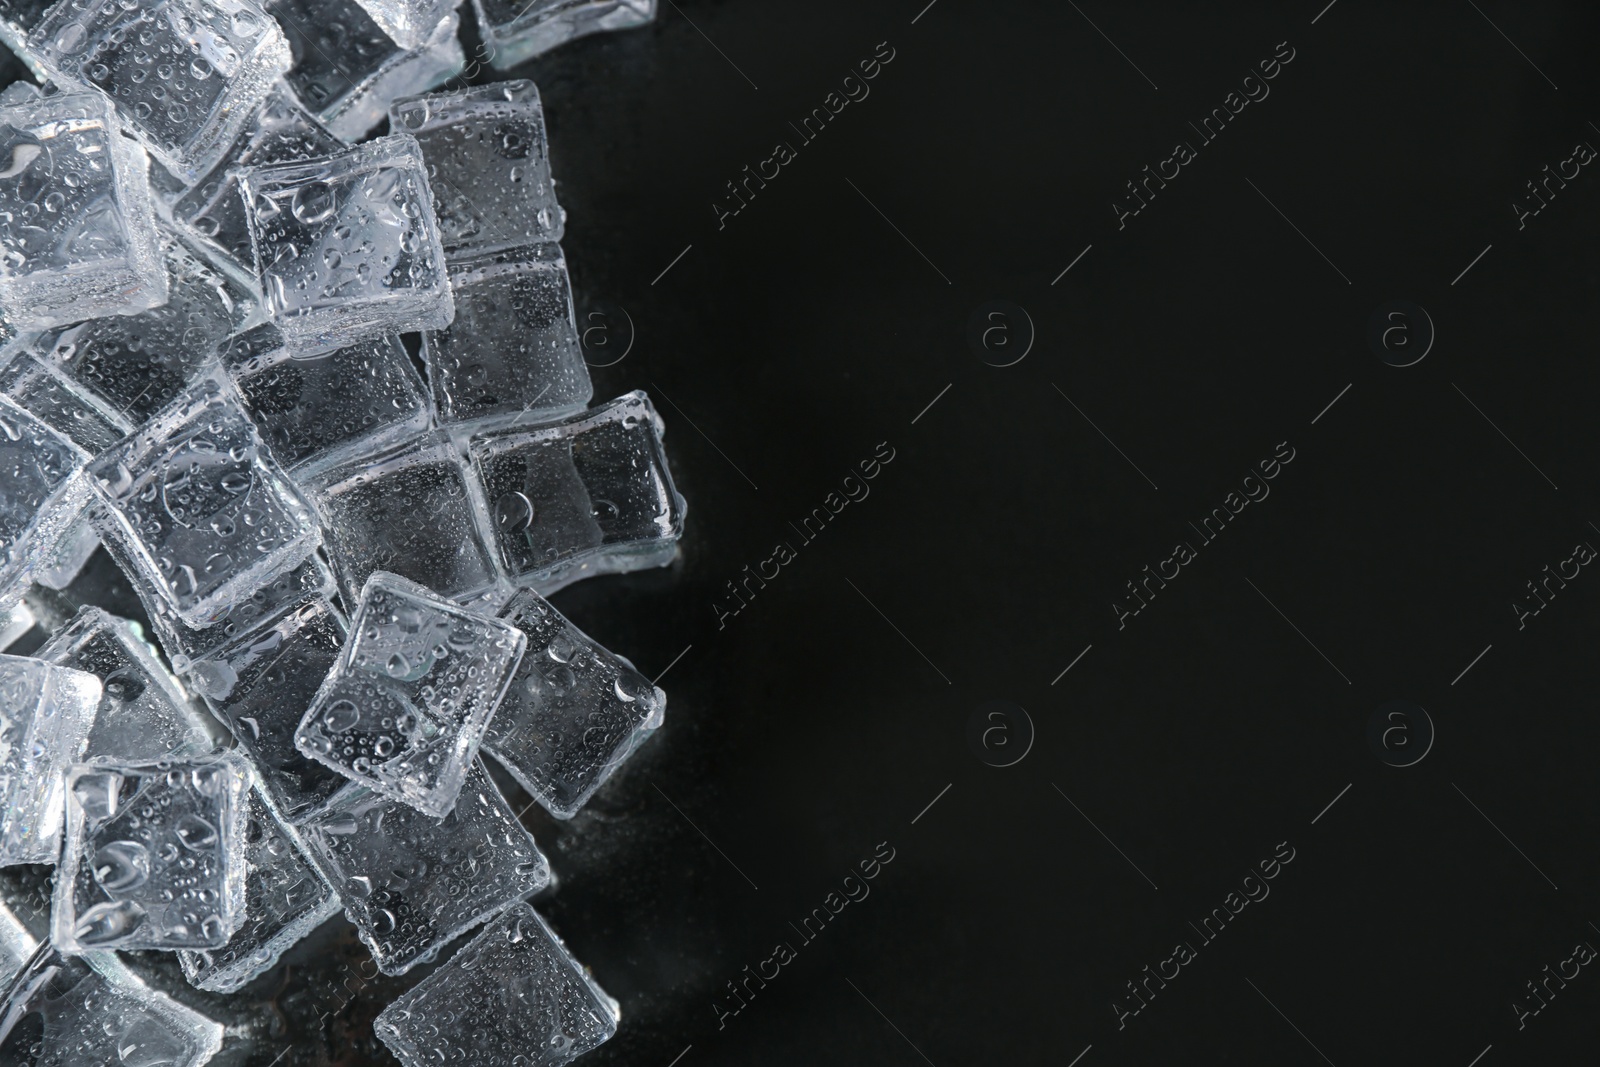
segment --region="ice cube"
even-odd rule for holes
[[[423,386],[400,338],[392,334],[327,353],[304,355],[286,348],[281,332],[269,323],[236,338],[223,359],[256,426],[277,460],[299,477],[353,455],[368,455],[428,429],[431,414]]]
[[[458,6],[461,0],[357,0],[378,26],[403,48],[417,48],[428,40],[441,22]]]
[[[23,863],[52,863],[59,851],[63,814],[61,776],[66,766],[80,757],[93,722],[101,688],[99,679],[90,674],[28,658],[0,654],[0,867]]]
[[[90,464],[91,481],[106,510],[99,522],[103,539],[118,542],[117,555],[128,567],[129,580],[147,586],[147,594],[165,601],[186,624],[200,630],[217,622],[239,603],[283,573],[301,564],[318,546],[318,534],[313,512],[265,451],[232,386],[219,371],[205,375],[140,430]]]
[[[295,733],[295,745],[301,752],[386,797],[404,802],[438,819],[453,808],[490,717],[503,698],[527,644],[525,636],[511,624],[461,608],[417,584],[380,571],[367,580],[344,646]]]
[[[447,326],[453,317],[453,306],[423,161],[414,138],[393,134],[320,159],[269,165],[242,170],[240,181],[268,310],[293,347],[304,352],[327,351],[390,333]]]
[[[133,762],[197,756],[209,753],[215,744],[202,713],[192,705],[186,693],[128,621],[88,605],[35,654],[43,661],[93,674],[102,681],[98,709],[83,760],[105,759]]]
[[[416,136],[426,162],[446,257],[477,256],[532,244],[560,241],[566,215],[557,202],[550,168],[543,110],[537,87],[528,80],[512,80],[397,100],[389,108],[390,129]]]
[[[479,27],[490,53],[490,63],[498,69],[508,70],[539,54],[573,39],[593,33],[631,28],[647,24],[656,16],[656,0],[473,0]]]
[[[267,9],[282,25],[294,55],[294,66],[286,80],[335,135],[348,142],[361,139],[384,118],[386,109],[393,98],[425,91],[460,73],[466,61],[458,39],[459,17],[452,11],[420,47],[405,50],[380,28],[355,0],[268,0]]]
[[[215,949],[179,951],[179,959],[186,978],[198,988],[221,993],[232,993],[275,964],[284,952],[340,910],[335,893],[302,855],[296,833],[282,826],[257,791],[259,785],[249,792],[247,805],[249,821],[245,854],[248,866],[245,917],[225,946]]]
[[[39,1067],[198,1067],[213,1057],[222,1045],[223,1026],[144,984],[111,952],[91,952],[81,956],[65,955],[49,944],[37,947],[23,964],[0,1011],[0,1062]],[[33,939],[23,932],[17,944],[28,945]]]
[[[44,78],[48,76],[27,47],[29,35],[52,5],[55,0],[0,0],[0,41],[9,47],[36,77]]]
[[[65,953],[117,949],[206,949],[224,946],[244,914],[246,792],[249,786],[248,764],[238,755],[223,753],[197,760],[76,764],[67,772],[66,839],[55,878],[51,941]]]
[[[91,456],[110,448],[134,428],[132,424],[112,406],[24,346],[18,347],[0,369],[0,391],[76,444]]]
[[[423,348],[440,423],[545,422],[581,411],[592,395],[592,385],[578,339],[566,266],[559,244],[542,244],[450,263],[449,269],[457,317],[448,328],[423,333]]]
[[[571,818],[598,788],[663,721],[667,697],[626,660],[611,653],[581,631],[536,592],[523,589],[500,610],[499,617],[517,627],[528,639],[527,649],[504,701],[489,722],[482,749],[499,761],[538,802],[556,818]]]
[[[172,216],[223,250],[254,274],[255,268],[245,211],[233,170],[254,165],[299,160],[325,155],[340,149],[342,145],[305,107],[283,80],[275,83],[262,105],[218,163],[173,203]]]
[[[97,94],[74,92],[17,101],[0,107],[0,306],[18,327],[33,328],[150,308],[166,300],[165,279],[158,265],[158,246],[144,152],[122,135],[109,102]]]
[[[469,451],[488,506],[493,542],[506,573],[515,583],[546,593],[593,574],[622,572],[670,564],[682,532],[686,505],[673,485],[662,444],[663,423],[644,392],[634,391],[564,422],[546,426],[508,429],[474,437]]]
[[[548,885],[551,876],[546,860],[477,761],[453,810],[440,821],[356,785],[345,788],[330,807],[304,825],[301,832],[313,859],[338,892],[346,913],[371,951],[379,971],[396,976],[433,957],[450,941],[514,902]]]
[[[31,606],[24,599],[0,610],[0,651],[8,649],[30,631],[38,624],[38,620]]]
[[[224,342],[236,332],[262,319],[262,310],[250,279],[191,243],[174,229],[163,226],[161,263],[169,299],[161,306],[134,314],[110,316],[45,330],[27,342],[37,356],[92,393],[122,419],[138,427],[175,399],[215,359]]]
[[[477,1067],[561,1067],[613,1037],[620,1019],[619,1006],[590,975],[531,906],[520,902],[503,912],[450,960],[387,1007],[374,1021],[374,1031],[406,1067],[430,1067],[445,1063],[470,1063]]]
[[[355,603],[368,576],[378,570],[391,571],[448,597],[462,597],[494,585],[497,577],[482,531],[477,504],[468,487],[470,472],[445,435],[434,433],[420,436],[380,454],[333,467],[307,480],[306,490],[324,519],[328,546],[346,603]]]
[[[303,755],[294,745],[295,731],[339,655],[347,630],[346,622],[326,600],[316,599],[194,663],[189,676],[216,716],[232,731],[243,751],[252,758],[267,796],[285,822],[301,822],[319,809],[348,781],[342,774]]]
[[[87,503],[87,485],[81,474],[88,454],[63,435],[6,396],[0,395],[0,489],[0,604],[8,604],[21,596],[21,587],[39,563],[50,559],[60,539],[67,534]]]
[[[65,84],[86,84],[106,93],[144,144],[174,174],[192,183],[205,174],[231,145],[279,75],[288,70],[291,54],[279,26],[250,0],[152,0],[136,4],[118,0],[60,0],[29,36],[30,48],[54,77]]]

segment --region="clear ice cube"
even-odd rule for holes
[[[283,953],[340,910],[335,893],[303,856],[295,832],[281,825],[255,788],[251,790],[247,804],[249,821],[245,853],[248,868],[244,918],[225,946],[213,949],[179,951],[179,962],[187,979],[198,988],[220,993],[232,993],[274,965]]]
[[[319,544],[313,512],[264,449],[230,382],[218,371],[204,376],[144,427],[90,464],[91,480],[107,514],[100,521],[102,538],[118,541],[117,553],[132,582],[146,584],[151,595],[165,601],[186,624],[199,630],[214,624],[258,589],[305,560]]]
[[[592,384],[579,342],[565,260],[559,245],[540,244],[451,263],[449,270],[456,308],[455,321],[446,328],[423,333],[423,349],[440,423],[548,422],[582,410],[592,396]]]
[[[571,40],[590,34],[631,28],[647,24],[656,16],[656,0],[473,0],[479,27],[490,53],[490,63],[498,69],[508,70],[537,55]]]
[[[411,358],[398,336],[391,334],[330,352],[307,355],[289,349],[277,327],[266,324],[237,338],[223,358],[249,413],[277,461],[303,478],[305,472],[327,466],[353,454],[366,455],[427,430],[432,414]]]
[[[110,103],[98,94],[78,92],[16,100],[0,107],[0,306],[18,327],[33,328],[150,308],[166,300],[144,151],[123,135]]]
[[[245,210],[233,171],[241,167],[306,159],[332,153],[344,146],[307,110],[286,83],[279,80],[222,159],[172,204],[172,216],[221,248],[254,274],[255,268]]]
[[[163,305],[133,314],[109,316],[46,330],[27,341],[35,355],[97,397],[123,420],[137,427],[170,403],[204,371],[230,336],[261,318],[262,310],[248,279],[191,244],[173,229],[163,228],[161,247],[168,299]]]
[[[0,366],[0,391],[72,441],[91,456],[110,448],[133,429],[131,422],[110,405],[24,346],[15,350],[10,359]]]
[[[215,715],[231,730],[243,751],[254,761],[264,791],[283,820],[293,823],[303,821],[327,803],[349,781],[342,774],[303,755],[294,745],[295,731],[341,652],[348,626],[328,601],[318,598],[194,663],[189,677]]]
[[[22,963],[0,1010],[0,1062],[31,1067],[201,1067],[221,1049],[223,1034],[222,1025],[144,984],[111,952],[93,952],[78,956],[63,955],[54,945],[40,945],[7,914],[8,941],[17,946],[36,946]]]
[[[0,866],[54,862],[59,849],[63,817],[62,772],[81,756],[100,697],[100,680],[91,674],[27,658],[0,654]]]
[[[65,953],[115,949],[206,949],[223,947],[243,916],[249,765],[238,755],[223,753],[201,759],[150,763],[94,763],[74,765],[67,773],[66,838],[56,875],[52,915],[52,942]]]
[[[504,701],[490,720],[482,749],[501,763],[538,802],[557,818],[570,819],[598,788],[663,721],[667,697],[626,660],[611,653],[581,631],[536,592],[523,589],[500,610],[499,617],[517,627],[528,639],[527,649]]]
[[[397,975],[433,958],[448,942],[522,898],[545,887],[551,878],[547,861],[481,766],[476,761],[454,809],[440,821],[358,786],[347,787],[329,807],[300,829],[314,862],[339,893],[347,917],[353,922],[382,974]]]
[[[493,585],[497,577],[481,528],[477,502],[469,490],[470,471],[445,435],[431,432],[379,454],[328,469],[307,480],[306,488],[325,521],[327,543],[346,603],[355,603],[367,578],[375,571],[388,571],[417,582],[445,596],[462,597]]]
[[[379,27],[403,48],[417,48],[427,41],[439,25],[459,4],[461,0],[357,0]]]
[[[551,174],[543,110],[538,90],[530,80],[511,80],[396,100],[389,108],[390,129],[416,136],[426,162],[446,257],[477,256],[532,244],[560,241],[566,215],[557,202]]]
[[[47,74],[27,47],[29,35],[53,4],[55,0],[0,0],[0,41],[9,47],[36,77],[45,78]]]
[[[86,606],[36,653],[40,660],[96,675],[102,681],[98,710],[82,760],[106,759],[136,762],[205,755],[215,746],[202,712],[195,708],[181,686],[129,622],[93,606]]]
[[[620,1019],[619,1005],[596,982],[531,906],[521,902],[507,909],[442,966],[387,1007],[374,1021],[374,1031],[406,1067],[431,1067],[447,1063],[469,1063],[477,1067],[561,1067],[613,1037]]]
[[[279,26],[250,0],[150,0],[136,4],[118,0],[60,0],[29,36],[30,48],[57,80],[91,86],[104,92],[155,157],[177,176],[191,182],[201,177],[225,153],[278,77],[289,69],[290,53]]]
[[[453,305],[422,157],[414,139],[404,134],[380,138],[324,158],[248,168],[239,175],[268,312],[294,347],[305,352],[332,350],[389,333],[446,327],[454,316]]]
[[[0,605],[14,601],[38,564],[49,559],[61,538],[67,534],[87,503],[87,486],[82,474],[88,453],[7,396],[0,395],[0,488]]]
[[[367,580],[344,647],[294,734],[298,750],[386,797],[406,803],[437,819],[454,807],[491,715],[504,697],[526,646],[526,637],[510,623],[461,608],[420,585],[381,571]]]
[[[601,573],[616,573],[670,564],[682,532],[686,505],[673,484],[662,443],[664,424],[644,392],[635,391],[558,424],[491,432],[472,439],[470,457],[489,508],[489,524],[500,562],[513,582],[547,593],[578,579]]]

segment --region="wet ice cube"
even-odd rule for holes
[[[546,860],[481,766],[476,761],[454,809],[442,821],[354,785],[342,792],[333,805],[304,825],[301,831],[313,859],[338,892],[345,910],[383,973],[396,976],[434,957],[444,945],[514,902],[548,885],[551,877]]]
[[[417,142],[407,135],[390,135],[320,159],[260,166],[242,171],[240,181],[268,311],[294,348],[307,352],[332,350],[386,334],[447,326],[453,317],[453,304],[427,180]]]
[[[541,244],[450,264],[456,311],[455,321],[447,328],[423,333],[423,348],[440,423],[550,421],[582,410],[592,395],[592,385],[579,343],[566,264],[559,245]]]
[[[0,369],[0,391],[71,440],[91,456],[110,448],[134,428],[118,410],[72,379],[49,361],[22,346]]]
[[[611,653],[581,631],[537,593],[523,589],[500,610],[499,617],[515,625],[528,639],[527,649],[504,701],[491,718],[482,749],[503,764],[542,806],[558,818],[572,818],[594,792],[663,721],[667,697],[626,660]]]
[[[240,748],[252,758],[268,798],[285,821],[301,822],[327,803],[349,780],[340,773],[303,755],[294,745],[295,731],[339,655],[347,630],[346,622],[326,600],[316,599],[194,663],[189,676],[214,713],[237,738]]]
[[[531,906],[521,902],[507,909],[441,967],[386,1008],[374,1021],[374,1031],[406,1067],[429,1067],[445,1063],[470,1063],[478,1067],[561,1067],[613,1037],[620,1019],[619,1005],[596,982]]]
[[[360,140],[382,120],[392,99],[425,91],[460,73],[466,60],[458,39],[459,17],[453,12],[443,19],[425,42],[413,49],[402,48],[379,26],[355,0],[268,0],[267,9],[284,29],[294,56],[294,67],[287,76],[288,83],[335,135],[348,142]]]
[[[90,464],[91,481],[105,508],[101,536],[119,542],[117,556],[129,565],[129,580],[147,585],[151,594],[165,601],[188,626],[204,629],[277,576],[302,563],[318,545],[318,532],[312,512],[264,449],[231,384],[219,372],[203,377],[140,430]]]
[[[279,81],[219,162],[173,203],[172,215],[254,272],[255,267],[244,206],[233,170],[242,167],[304,159],[326,155],[343,147],[339,141],[308,111],[285,82]]]
[[[0,654],[0,865],[54,862],[59,849],[63,815],[61,776],[67,765],[81,757],[100,696],[100,682],[93,675],[27,658]]]
[[[10,48],[35,76],[43,78],[48,76],[27,47],[28,36],[52,5],[55,0],[0,0],[0,40]]]
[[[104,758],[137,762],[207,754],[214,746],[202,712],[195,708],[181,686],[129,622],[93,606],[81,608],[72,621],[35,654],[43,661],[93,674],[102,681],[98,710],[83,759],[87,761]]]
[[[0,107],[0,305],[18,327],[32,328],[153,307],[166,298],[143,150],[119,133],[118,121],[109,103],[97,94],[77,92],[18,101]]]
[[[454,10],[461,0],[357,0],[375,22],[402,47],[413,48],[420,46],[429,38],[442,20]]]
[[[560,241],[566,215],[557,202],[550,170],[544,115],[537,87],[529,80],[512,80],[397,100],[389,107],[390,129],[416,136],[426,163],[446,256],[476,256],[531,244]]]
[[[383,453],[327,469],[307,481],[306,488],[324,519],[328,547],[347,603],[355,603],[368,576],[379,570],[393,572],[449,597],[464,596],[494,584],[496,574],[468,485],[469,469],[444,434],[427,434]]]
[[[647,24],[655,17],[656,0],[473,0],[481,32],[490,53],[490,63],[499,70],[510,69],[539,54],[573,39],[593,33],[631,28]]]
[[[673,484],[662,445],[663,423],[644,392],[634,391],[564,422],[545,426],[492,432],[473,438],[469,454],[489,508],[492,535],[502,566],[515,583],[547,593],[580,578],[669,564],[682,531],[686,506]]]
[[[43,65],[62,83],[90,85],[111,97],[126,122],[164,166],[189,182],[202,176],[231,145],[276,78],[290,67],[288,46],[278,25],[250,0],[156,0],[135,4],[119,0],[60,0],[30,35],[30,45]]]
[[[411,359],[397,335],[388,335],[329,352],[306,355],[287,348],[277,327],[268,323],[236,339],[223,359],[257,428],[279,462],[299,476],[351,456],[369,455],[428,429],[431,411]]]
[[[20,596],[21,586],[40,562],[50,557],[60,539],[67,533],[86,505],[87,484],[81,474],[88,455],[69,439],[7,397],[0,395],[0,526],[0,603],[8,603]]]
[[[0,1062],[35,1067],[198,1067],[213,1057],[222,1045],[223,1026],[144,984],[111,952],[93,952],[80,956],[66,955],[49,944],[38,947],[22,967],[0,1012]]]
[[[52,942],[67,953],[109,949],[206,949],[224,946],[244,913],[246,794],[249,784],[248,764],[238,755],[223,753],[201,759],[147,763],[86,763],[73,766],[67,773],[66,838],[56,876],[52,915]]]
[[[295,833],[281,825],[255,788],[249,792],[245,856],[248,867],[245,917],[223,948],[181,951],[178,956],[186,978],[198,988],[221,993],[232,993],[275,964],[284,952],[340,910],[335,893],[303,856]]]
[[[490,717],[503,698],[525,648],[527,638],[511,624],[460,607],[417,584],[381,571],[367,580],[344,647],[294,734],[298,750],[382,795],[407,803],[436,818],[445,815],[455,803]]]

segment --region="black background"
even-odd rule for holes
[[[543,91],[579,312],[632,320],[630,354],[595,374],[597,398],[644,387],[669,422],[668,451],[690,515],[680,560],[667,571],[583,582],[554,598],[589,633],[656,676],[670,696],[666,725],[580,817],[564,827],[526,816],[563,883],[541,910],[625,1010],[620,1034],[583,1062],[620,1065],[1112,1063],[1541,1064],[1592,1060],[1600,977],[1588,966],[1520,1029],[1512,1003],[1598,929],[1594,616],[1600,580],[1585,570],[1520,629],[1511,603],[1584,541],[1599,546],[1592,340],[1598,174],[1588,167],[1520,230],[1511,203],[1582,140],[1597,146],[1593,4],[1490,1],[1178,4],[667,0],[651,28],[579,41],[517,70]],[[354,1005],[285,1023],[302,1049],[285,1063],[391,1062],[361,1026],[411,978],[355,984]],[[1426,707],[1438,736],[1420,764],[1388,767],[1366,738],[1372,711],[1395,698]],[[1438,339],[1416,366],[1387,366],[1367,343],[1368,316],[1394,299],[1426,307]],[[1025,307],[1037,337],[1021,363],[995,368],[967,343],[969,317],[992,299]],[[995,699],[1025,707],[1037,736],[1015,766],[989,767],[967,740],[973,711]],[[1189,531],[1283,441],[1296,456],[1213,544]],[[790,130],[883,41],[896,56],[812,145]],[[1282,43],[1295,57],[1211,145],[1189,130]],[[884,841],[896,857],[811,945],[792,929]],[[1201,944],[1197,924],[1285,841],[1295,857],[1213,944]],[[895,457],[809,546],[791,530],[885,441]],[[251,991],[290,1000],[293,975],[360,952],[338,919]],[[1120,231],[1111,203],[1184,139],[1197,158]],[[721,230],[712,203],[782,140],[799,156]],[[1111,604],[1185,539],[1199,557],[1121,629]],[[1112,1003],[1183,941],[1199,956],[1122,1028]],[[742,612],[719,620],[726,586],[786,540],[800,551]],[[738,1015],[725,987],[782,942],[799,953]]]

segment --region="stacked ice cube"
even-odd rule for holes
[[[541,99],[528,80],[430,92],[463,68],[455,0],[32,0],[0,6],[0,35],[44,82],[0,92],[0,651],[41,626],[50,632],[31,656],[0,655],[0,865],[54,864],[49,922],[27,930],[0,898],[0,1061],[198,1066],[223,1047],[223,1028],[132,975],[118,951],[171,953],[196,988],[231,994],[275,966],[284,952],[342,909],[382,973],[399,976],[483,927],[453,958],[378,1017],[376,1033],[404,1063],[563,1064],[612,1035],[619,1010],[525,900],[554,886],[550,866],[483,761],[486,754],[553,816],[569,820],[662,720],[666,696],[631,665],[575,628],[543,596],[579,578],[669,564],[685,519],[662,446],[663,422],[642,391],[596,405],[578,341]],[[653,0],[473,0],[491,63],[500,69],[578,35],[648,22]],[[138,621],[86,600],[76,576],[102,544],[143,608]]]

